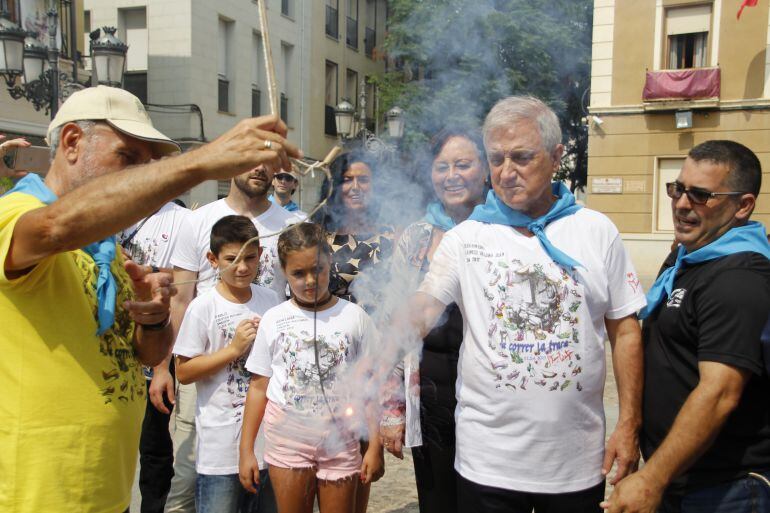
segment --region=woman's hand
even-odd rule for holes
[[[405,424],[403,421],[402,423],[385,425],[381,424],[380,427],[380,434],[382,441],[383,447],[394,456],[400,459],[403,459],[403,448],[405,432]]]

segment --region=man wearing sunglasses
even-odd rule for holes
[[[644,311],[645,383],[641,444],[646,463],[643,469],[620,482],[605,506],[611,512],[692,512],[741,512],[770,511],[770,383],[763,359],[761,337],[770,312],[770,249],[763,224],[750,221],[761,186],[761,166],[755,154],[745,146],[731,141],[706,141],[691,150],[676,181],[665,185],[671,199],[675,236],[680,246],[669,256],[648,295],[648,305]]]
[[[282,207],[286,210],[303,219],[307,217],[306,213],[300,210],[298,205],[291,199],[299,184],[299,177],[297,173],[293,171],[282,171],[275,174],[272,182],[273,188],[273,193],[267,198],[272,202]]]

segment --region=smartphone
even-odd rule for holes
[[[32,172],[43,175],[47,173],[50,164],[49,159],[49,148],[44,146],[31,146],[27,147],[16,148],[10,151],[3,157],[5,165],[9,168],[14,170]]]

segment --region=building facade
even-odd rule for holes
[[[770,4],[763,2],[745,9],[739,20],[736,15],[741,2],[719,0],[595,0],[591,90],[588,123],[589,135],[588,206],[606,213],[619,228],[644,281],[650,282],[670,249],[673,237],[670,200],[665,193],[665,183],[676,179],[687,152],[694,146],[708,139],[731,139],[746,145],[758,155],[763,167],[763,186],[753,218],[768,224],[770,220],[770,67]]]
[[[155,125],[170,136],[183,141],[213,140],[244,118],[270,112],[258,3],[252,0],[85,0],[85,31],[106,25],[117,26],[119,37],[129,45],[125,86],[147,103]],[[309,158],[322,159],[337,141],[333,123],[329,126],[329,107],[337,104],[342,97],[356,97],[360,81],[385,69],[376,49],[384,39],[386,0],[265,0],[272,54],[279,96],[279,113],[289,127],[289,139],[299,145]],[[208,203],[226,194],[229,184],[212,182],[199,185],[184,198],[191,205]],[[323,176],[318,174],[303,178],[296,198],[303,209],[313,208]],[[370,90],[370,104],[376,105],[376,93]]]
[[[80,35],[83,31],[83,0],[54,0],[58,12],[57,43],[60,50],[60,69],[71,77],[73,58],[77,63],[77,79],[82,82],[89,79],[90,75],[84,68],[83,57],[88,47]],[[0,132],[8,137],[23,136],[35,144],[42,144],[50,120],[44,110],[35,110],[32,103],[23,98],[16,100],[11,97],[5,83],[0,88]],[[49,44],[47,12],[51,5],[50,0],[7,0],[8,14],[11,20],[25,30],[36,33],[39,41],[45,45]],[[17,79],[17,86],[21,86],[21,79]]]

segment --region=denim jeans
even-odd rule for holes
[[[658,513],[762,513],[770,511],[770,486],[759,477],[749,476],[736,480],[693,491],[684,495],[679,510],[675,505],[662,507]],[[770,480],[770,471],[756,473],[756,474]]]
[[[238,474],[220,475],[211,475],[197,474],[195,500],[197,513],[278,513],[272,488],[270,484],[268,470],[260,470],[260,484],[257,495],[252,494],[245,490],[240,483]]]

